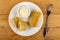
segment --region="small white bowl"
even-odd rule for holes
[[[30,15],[31,11],[30,8],[24,5],[22,6],[17,9],[17,13],[18,17],[22,18],[23,19],[27,19]],[[22,17],[19,12],[22,7],[26,7],[28,11],[28,15],[26,17]]]

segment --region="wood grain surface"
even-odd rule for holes
[[[60,0],[0,0],[0,40],[60,40],[60,6],[59,3],[60,5]],[[20,36],[14,33],[11,29],[8,23],[8,19],[9,13],[12,7],[18,3],[22,2],[26,2],[24,1],[32,2],[36,4],[42,9],[44,16],[44,22],[40,31],[34,35],[26,37]],[[49,4],[53,4],[53,7],[51,15],[49,16],[49,20],[48,24],[49,30],[46,37],[45,39],[43,35],[43,30],[45,26],[46,16],[46,10]]]

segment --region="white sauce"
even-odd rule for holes
[[[22,6],[19,10],[19,15],[23,18],[27,18],[29,15],[30,14],[29,11],[28,7],[24,6]]]

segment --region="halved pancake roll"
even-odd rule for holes
[[[20,31],[24,31],[28,29],[28,25],[27,22],[21,21],[19,21],[18,24],[18,28]]]
[[[29,25],[33,27],[36,27],[38,24],[41,14],[41,13],[35,10],[33,10],[29,19]]]
[[[19,19],[18,17],[15,17],[11,19],[12,22],[15,27],[18,27],[18,23]]]

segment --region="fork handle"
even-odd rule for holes
[[[45,37],[48,31],[48,17],[47,15],[46,22],[43,34],[44,36]]]

